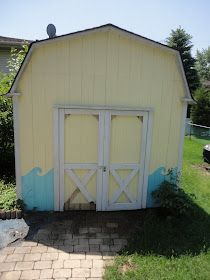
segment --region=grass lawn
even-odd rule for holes
[[[129,239],[129,243],[127,247],[116,260],[114,265],[106,269],[105,279],[116,279],[160,280],[158,279],[189,280],[196,279],[210,280],[210,174],[203,168],[202,151],[203,145],[209,141],[192,138],[192,140],[185,138],[183,170],[181,182],[187,197],[191,192],[196,196],[192,198],[193,212],[179,218],[171,217],[164,217],[156,210],[149,210],[145,211],[145,218],[136,225],[136,233]]]

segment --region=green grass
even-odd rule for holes
[[[193,138],[192,140],[185,138],[183,169],[181,183],[187,198],[190,192],[196,195],[191,200],[193,211],[182,217],[163,217],[157,209],[145,211],[143,218],[136,222],[136,233],[129,238],[129,243],[127,247],[116,260],[114,265],[106,269],[105,279],[109,280],[128,279],[148,280],[171,279],[184,280],[199,279],[206,280],[210,279],[210,177],[202,166],[203,165],[202,154],[202,149],[204,144],[208,143],[208,141]]]
[[[210,176],[201,168],[199,167],[203,165],[202,153],[203,147],[206,143],[210,143],[210,140],[209,142],[205,140],[201,140],[201,145],[199,141],[193,139],[193,140],[186,138],[185,141],[184,151],[183,172],[182,181],[182,185],[185,191],[189,193],[190,191],[196,195],[196,204],[203,208],[210,215]]]

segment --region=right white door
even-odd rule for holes
[[[144,177],[146,142],[148,118],[148,112],[141,112],[139,113],[135,112],[113,111],[111,112],[105,112],[104,121],[104,125],[105,131],[104,135],[103,164],[103,177],[102,200],[102,210],[108,211],[117,210],[125,210],[138,209],[142,208],[142,197]]]

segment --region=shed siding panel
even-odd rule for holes
[[[154,107],[154,119],[152,131],[152,142],[150,162],[150,174],[162,167],[169,168],[177,166],[178,150],[182,111],[183,106],[180,98],[184,96],[184,89],[175,54],[121,35],[115,31],[100,32],[86,36],[63,40],[46,44],[35,49],[17,88],[23,94],[19,99],[20,123],[20,137],[21,171],[23,176],[35,167],[40,167],[44,174],[53,168],[53,105],[58,104],[81,105],[102,105],[144,107]]]

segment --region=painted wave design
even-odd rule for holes
[[[22,176],[22,197],[26,205],[26,209],[30,210],[45,211],[49,211],[54,209],[54,173],[53,169],[49,170],[46,174],[42,175],[42,168],[36,167],[26,174],[27,175]],[[154,204],[152,196],[152,192],[158,188],[161,183],[165,180],[171,181],[164,167],[160,167],[151,174],[150,174],[148,179],[147,198],[147,208],[158,206]],[[173,168],[173,177],[175,178],[177,175],[177,168]]]
[[[42,169],[38,167],[34,167],[30,172],[23,176],[22,177],[22,197],[26,205],[26,209],[29,210],[46,211],[53,210],[54,208],[54,194],[53,169],[49,170],[46,174],[42,175]]]
[[[147,208],[155,207],[158,205],[155,205],[155,204],[152,197],[152,192],[158,188],[163,181],[168,181],[172,183],[175,183],[177,175],[177,168],[173,168],[172,170],[172,174],[171,176],[167,174],[167,169],[166,171],[165,167],[160,167],[151,174],[149,175],[148,179],[147,198],[147,205],[146,203]]]

